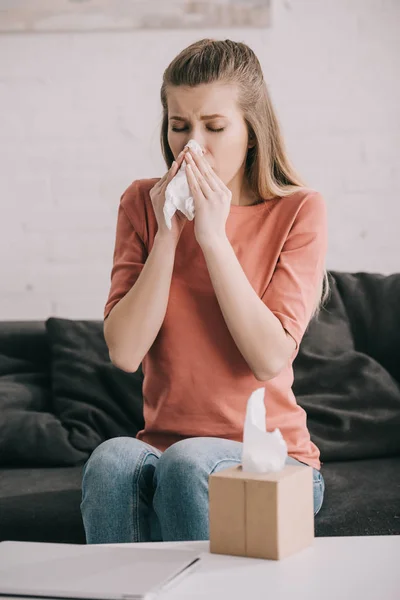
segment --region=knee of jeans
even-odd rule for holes
[[[114,476],[124,471],[124,465],[128,466],[131,461],[129,459],[136,450],[135,445],[136,439],[122,436],[120,437],[112,438],[105,441],[95,448],[85,465],[83,471],[83,481],[87,480],[87,478],[100,476],[100,478],[112,473]]]
[[[169,480],[172,477],[181,477],[185,478],[191,474],[194,470],[198,468],[201,463],[201,452],[204,447],[204,443],[203,438],[189,438],[176,442],[164,451],[158,462],[157,468],[158,480],[161,474],[165,474]]]

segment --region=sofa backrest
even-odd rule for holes
[[[11,356],[27,359],[39,364],[42,364],[44,368],[50,361],[50,349],[48,343],[45,325],[45,321],[36,320],[30,321],[0,321],[0,354],[5,354]]]

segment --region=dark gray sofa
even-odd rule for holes
[[[143,378],[141,368],[134,374],[123,373],[110,363],[102,331],[102,322],[50,318],[45,321],[15,322],[0,322],[0,540],[21,540],[84,543],[85,539],[79,509],[82,466],[96,446],[106,439],[120,435],[134,435],[143,425],[141,386]],[[331,271],[329,275],[332,290],[329,301],[318,317],[310,323],[294,365],[295,375],[294,389],[298,402],[306,409],[311,437],[321,450],[322,470],[326,484],[324,505],[314,520],[316,536],[370,535],[400,534],[400,274],[346,273]]]

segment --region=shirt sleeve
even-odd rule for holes
[[[122,195],[118,210],[115,241],[113,259],[113,264],[111,272],[111,284],[108,297],[104,310],[104,319],[106,319],[112,309],[126,294],[132,287],[137,280],[142,270],[148,255],[147,250],[143,241],[128,216],[123,204],[123,197]]]
[[[299,208],[282,249],[272,278],[262,298],[266,305],[281,322],[283,327],[294,339],[296,343],[295,355],[299,346],[317,303],[324,271],[327,248],[327,215],[326,206],[322,195],[317,192],[313,192],[307,196]]]

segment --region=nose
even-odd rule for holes
[[[185,138],[184,143],[184,148],[186,145],[190,140],[195,140],[202,150],[203,154],[207,153],[206,152],[206,141],[204,137],[204,133],[200,124],[195,123],[192,128],[192,129]]]
[[[203,155],[205,155],[206,154],[206,150],[205,146],[201,143],[195,138],[192,137],[191,140],[195,140],[198,144],[200,147]],[[184,150],[186,150],[187,146],[188,145],[185,145]],[[187,144],[190,140],[187,140],[189,141],[185,143]]]

